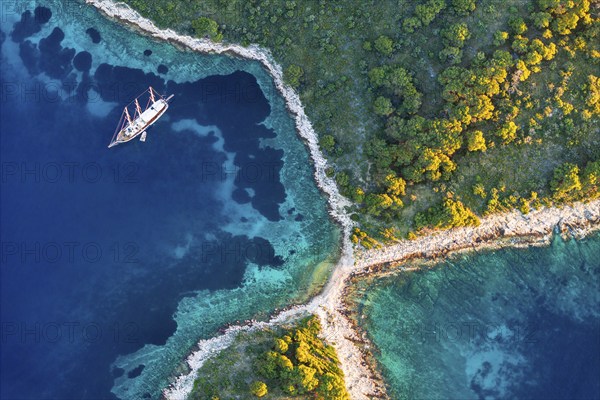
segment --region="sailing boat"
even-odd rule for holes
[[[165,113],[169,106],[169,102],[175,95],[171,95],[167,98],[159,94],[150,86],[148,89],[138,96],[135,100],[125,107],[118,126],[108,147],[110,148],[119,144],[130,141],[141,135],[140,139],[143,143],[146,138],[146,129],[154,123]],[[140,107],[139,99],[149,93],[149,98],[144,109]],[[133,117],[131,117],[128,107],[135,104],[135,109]]]

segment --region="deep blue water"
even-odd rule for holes
[[[71,1],[26,2],[3,17],[0,35],[2,46],[0,117],[1,175],[1,399],[77,399],[158,397],[170,375],[199,338],[213,335],[219,326],[240,319],[264,316],[275,308],[303,298],[315,280],[323,280],[323,263],[334,258],[338,232],[327,216],[325,203],[313,183],[306,150],[297,138],[282,102],[258,65],[216,56],[204,56],[180,52],[168,45],[141,38]],[[146,143],[137,141],[106,149],[124,106],[150,85],[160,93],[176,95],[166,115],[149,130]]]
[[[600,236],[596,235],[583,240],[565,242],[557,237],[550,247],[488,251],[453,257],[432,267],[363,283],[365,291],[359,301],[363,323],[378,349],[376,353],[394,399],[600,399]]]

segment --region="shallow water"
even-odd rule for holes
[[[221,325],[249,318],[263,318],[276,308],[303,300],[326,279],[337,254],[339,232],[328,216],[325,201],[315,186],[307,151],[296,135],[293,122],[268,75],[258,63],[226,57],[194,54],[139,36],[100,16],[93,8],[71,1],[16,2],[3,9],[0,37],[2,46],[0,131],[2,166],[1,237],[2,398],[156,398],[198,339],[213,336]],[[106,149],[124,106],[151,84],[159,93],[176,94],[168,112],[149,130],[145,144],[137,141]]]
[[[552,245],[546,248],[510,249],[456,256],[431,268],[359,283],[362,294],[358,299],[359,317],[379,351],[376,356],[394,399],[600,399],[600,260],[600,235],[580,241],[555,239]]]

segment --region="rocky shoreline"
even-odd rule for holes
[[[356,273],[369,273],[387,263],[415,258],[429,259],[444,256],[450,252],[463,251],[486,248],[498,248],[507,245],[514,247],[536,245],[548,245],[555,231],[566,237],[582,238],[598,228],[600,224],[600,200],[587,203],[577,203],[561,207],[543,208],[524,214],[518,211],[492,215],[481,220],[481,224],[477,227],[456,228],[449,231],[434,232],[411,241],[406,240],[394,245],[382,249],[358,252],[356,256],[357,269]]]
[[[267,322],[250,321],[242,325],[231,326],[225,329],[222,335],[199,342],[186,361],[189,369],[177,377],[163,393],[165,398],[183,400],[192,389],[196,371],[201,367],[204,361],[228,346],[239,332],[263,328],[296,319],[308,313],[319,315],[322,325],[324,338],[335,346],[351,397],[355,399],[386,398],[385,386],[378,372],[371,354],[372,344],[350,317],[351,310],[346,306],[346,298],[351,281],[367,274],[380,273],[384,270],[403,270],[395,267],[407,260],[417,258],[431,259],[445,256],[450,252],[509,246],[545,245],[549,242],[555,227],[578,238],[600,227],[600,201],[560,208],[546,208],[523,215],[517,211],[485,218],[479,227],[460,228],[444,232],[436,232],[412,241],[406,240],[380,250],[360,251],[354,253],[349,239],[353,224],[345,210],[350,202],[341,196],[334,181],[324,173],[328,165],[318,146],[318,138],[304,110],[297,93],[284,84],[281,67],[275,62],[268,51],[257,46],[244,47],[231,44],[221,44],[181,35],[170,29],[162,30],[123,3],[116,3],[112,0],[86,0],[87,4],[94,6],[109,18],[117,20],[145,35],[169,42],[179,47],[205,53],[227,54],[245,59],[259,61],[271,76],[277,89],[283,97],[296,125],[297,132],[308,148],[314,168],[315,181],[322,192],[327,196],[330,216],[341,226],[343,232],[341,257],[323,291],[305,305],[292,307],[275,315]]]
[[[578,203],[560,208],[544,208],[525,215],[517,211],[491,216],[483,220],[479,227],[462,228],[444,232],[439,232],[378,250],[370,250],[357,253],[356,268],[348,277],[341,297],[346,317],[351,321],[352,329],[361,340],[357,343],[363,358],[377,380],[384,384],[381,368],[373,352],[377,351],[368,334],[359,323],[361,316],[358,308],[356,291],[357,283],[366,279],[374,279],[399,274],[420,268],[432,266],[447,256],[465,252],[511,248],[520,248],[549,246],[556,235],[560,235],[564,240],[581,239],[600,230],[600,201],[596,200],[586,204]]]

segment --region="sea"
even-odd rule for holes
[[[404,265],[407,270],[390,276],[361,280],[353,297],[358,322],[375,346],[375,358],[393,399],[567,399],[600,399],[600,234],[582,240],[563,240],[557,235],[550,246],[475,252],[453,256],[435,264],[414,262]]]
[[[305,301],[323,285],[339,255],[340,231],[328,216],[326,201],[315,185],[308,152],[295,131],[294,123],[271,79],[259,63],[227,56],[197,54],[141,35],[107,19],[79,0],[2,1],[0,36],[0,399],[158,399],[173,377],[185,371],[185,358],[199,340],[217,335],[223,327],[250,319],[266,319],[274,310]],[[600,235],[578,241],[555,238],[550,246],[475,252],[453,256],[435,264],[406,264],[416,270],[358,282],[356,299],[358,320],[375,345],[374,353],[392,399],[599,399],[600,390]],[[107,149],[125,106],[150,86],[163,95],[175,94],[168,112],[149,130],[145,143],[137,140]]]
[[[172,377],[185,371],[185,358],[200,339],[216,336],[223,327],[250,319],[266,320],[273,311],[304,301],[322,287],[339,256],[340,230],[330,219],[325,198],[316,186],[307,148],[296,133],[294,122],[267,72],[259,63],[223,55],[201,55],[139,34],[103,17],[92,7],[74,0],[2,1],[0,32],[0,219],[1,342],[0,399],[158,399]],[[150,86],[159,94],[175,95],[166,114],[148,130],[145,143],[138,140],[107,149],[125,106]]]

